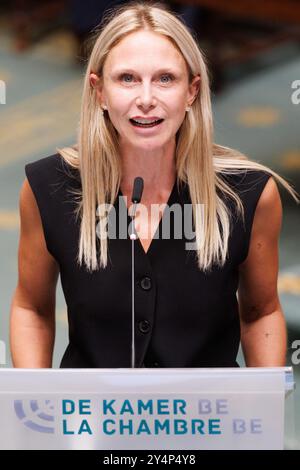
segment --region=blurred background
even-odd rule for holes
[[[91,31],[98,25],[107,9],[127,1],[84,0],[56,0],[50,1],[24,0],[0,1],[0,268],[0,367],[12,367],[9,351],[9,313],[12,296],[17,283],[17,255],[19,235],[19,192],[25,176],[24,164],[55,153],[56,148],[74,143],[79,115],[81,90],[89,46],[87,40]],[[205,0],[183,1],[163,1],[176,11],[194,33],[207,58],[212,84],[212,97],[216,142],[239,149],[251,158],[269,166],[287,179],[300,193],[300,0],[294,0],[231,0]],[[287,321],[289,335],[287,365],[293,365],[297,387],[294,396],[295,434],[291,421],[286,438],[286,449],[300,448],[300,227],[299,208],[287,194],[281,191],[284,213],[280,245],[279,293],[281,302]],[[57,292],[57,318],[56,341],[53,367],[58,367],[67,343],[67,314],[60,283]],[[240,352],[239,361],[243,366],[243,358]]]

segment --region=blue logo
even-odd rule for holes
[[[40,403],[36,400],[31,400],[25,404],[25,400],[14,400],[14,408],[16,415],[23,424],[32,430],[43,433],[55,433],[54,422],[54,408],[53,403],[49,400],[45,400]]]

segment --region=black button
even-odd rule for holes
[[[142,288],[142,289],[146,290],[150,290],[152,286],[152,283],[150,278],[149,277],[145,277],[141,279],[140,284]]]
[[[150,330],[150,325],[149,321],[145,320],[143,320],[139,322],[139,330],[143,333],[148,333]]]
[[[160,367],[160,366],[158,362],[154,362],[153,365],[153,367]]]

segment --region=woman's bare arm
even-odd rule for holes
[[[278,268],[278,243],[282,219],[282,207],[277,185],[271,177],[266,185],[258,202],[253,223],[249,252],[246,260],[241,264],[239,269],[240,277],[238,293],[241,328],[241,341],[247,367],[274,366],[284,366],[286,361],[286,353],[287,341],[286,324],[279,300],[277,288]]]
[[[22,368],[33,368],[52,367],[52,359],[55,335],[55,310],[56,288],[59,271],[58,264],[47,249],[39,211],[34,195],[26,177],[20,192],[20,234],[18,256],[18,283],[12,299],[10,317],[10,343],[13,365]]]

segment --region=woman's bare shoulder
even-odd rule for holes
[[[265,234],[266,237],[272,237],[278,238],[281,226],[282,218],[282,204],[280,195],[277,184],[274,178],[270,177],[267,182],[264,188],[258,201],[255,213],[254,221],[253,226],[253,232]]]

